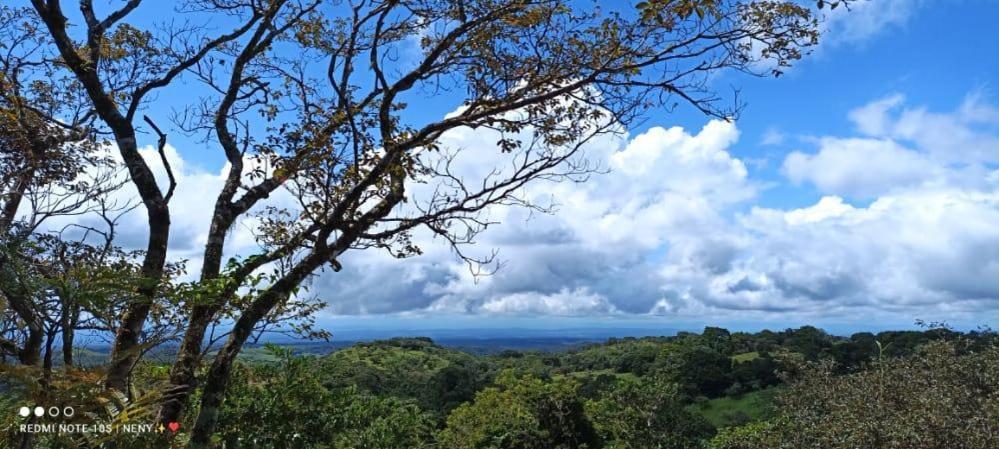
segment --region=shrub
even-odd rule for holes
[[[868,370],[848,375],[836,375],[832,364],[825,363],[811,369],[779,398],[782,416],[770,421],[727,430],[715,437],[710,446],[714,449],[751,449],[812,448],[835,449],[861,448],[880,449],[986,449],[999,447],[999,434],[995,431],[999,418],[999,348],[991,347],[975,352],[965,352],[959,342],[939,342],[926,343],[915,355],[906,358],[877,361]]]

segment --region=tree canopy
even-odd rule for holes
[[[1,6],[0,137],[4,242],[16,232],[36,233],[47,216],[95,213],[103,225],[82,229],[74,238],[89,245],[98,234],[107,242],[96,265],[119,269],[127,262],[130,280],[103,310],[113,349],[103,382],[107,390],[128,394],[134,368],[152,345],[176,338],[180,345],[157,418],[164,423],[178,421],[187,409],[196,415],[190,447],[209,446],[237,355],[259,332],[290,320],[306,323],[295,328],[314,338],[325,334],[309,327],[309,315],[322,308],[303,289],[319,270],[339,271],[348,252],[380,249],[400,258],[419,255],[413,232],[429,232],[447,242],[472,270],[488,270],[493,259],[472,257],[465,249],[492,223],[484,212],[504,205],[552,211],[523,195],[524,187],[537,182],[582,181],[601,169],[587,162],[585,146],[599,135],[619,132],[647,109],[689,107],[713,117],[732,119],[740,106],[708,81],[722,69],[777,76],[819,42],[818,22],[812,9],[795,1],[659,0],[595,8],[566,0],[184,0],[167,17],[152,24],[135,18],[142,0],[96,7],[92,1],[31,0],[30,7]],[[177,182],[165,151],[172,132],[200,136],[207,151],[218,151],[227,161],[224,184],[214,197],[203,253],[193,282],[175,280],[183,266],[171,254],[171,203]],[[2,349],[28,365],[39,365],[46,332],[75,327],[82,305],[54,288],[33,297],[4,284],[2,295],[10,321],[26,326],[24,333],[10,326]],[[147,214],[145,247],[125,255],[113,247],[117,218],[135,207]],[[455,173],[456,161],[483,151],[500,152],[509,163],[474,179]],[[256,254],[223,254],[233,226],[252,217],[259,250]],[[157,96],[183,82],[200,84],[205,94],[187,100],[174,117],[165,117]],[[449,148],[440,138],[450,131],[479,128],[496,140],[494,148]],[[427,94],[455,99],[454,113],[434,119],[413,112]],[[135,204],[115,204],[107,195],[127,185],[139,195]],[[142,156],[139,140],[154,135],[159,160]],[[207,341],[221,344],[201,374]],[[397,54],[415,44],[414,60],[401,61]],[[26,197],[31,205],[27,219],[19,212]],[[41,303],[57,299],[64,306],[46,309]],[[843,3],[817,1],[819,9]]]

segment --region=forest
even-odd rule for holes
[[[559,352],[505,350],[492,355],[478,355],[439,346],[427,338],[401,338],[364,342],[324,355],[296,355],[292,349],[271,345],[249,352],[236,365],[231,392],[221,411],[217,447],[234,448],[609,448],[744,449],[821,447],[826,448],[992,448],[996,442],[995,423],[999,421],[999,335],[988,329],[963,333],[940,327],[919,331],[860,333],[841,338],[809,326],[794,329],[749,333],[709,327],[698,333],[682,332],[674,336],[612,339]],[[39,394],[36,385],[9,371],[4,376],[2,408],[12,410]],[[148,417],[155,402],[141,400],[105,417],[121,425]],[[166,382],[167,366],[146,361],[136,371],[140,390]],[[37,441],[39,447],[80,447],[104,442],[98,437],[46,435]],[[108,439],[121,447],[153,447],[156,435],[118,436]],[[96,395],[98,391],[80,391],[79,383],[61,379],[49,388],[66,389],[49,398]],[[18,416],[6,415],[2,439],[12,448],[17,440]],[[83,368],[63,374],[80,379],[94,373]]]
[[[832,29],[825,18],[863,12],[861,0],[661,0],[591,3],[572,0],[77,0],[5,0],[0,6],[0,410],[0,448],[653,448],[998,448],[997,339],[990,329],[962,333],[934,323],[923,330],[835,337],[813,327],[750,334],[717,328],[656,338],[622,338],[561,352],[517,351],[475,355],[419,338],[366,342],[319,356],[261,344],[273,336],[323,342],[339,330],[320,322],[331,316],[390,317],[395,312],[446,320],[442,311],[476,316],[573,315],[581,309],[601,317],[681,317],[677,309],[703,298],[702,323],[718,303],[731,313],[834,310],[862,321],[879,300],[889,312],[929,303],[985,322],[995,298],[991,196],[963,193],[959,199],[989,202],[989,213],[959,215],[955,239],[981,231],[989,239],[937,249],[926,231],[883,227],[912,241],[890,263],[923,249],[933,256],[918,270],[894,269],[871,285],[926,278],[932,285],[903,285],[868,301],[865,291],[836,295],[865,284],[866,272],[850,275],[837,263],[785,261],[798,249],[783,240],[764,247],[781,253],[764,272],[740,271],[734,255],[779,215],[745,203],[774,184],[748,177],[752,166],[729,153],[743,109],[739,79],[782,83]],[[502,246],[504,225],[539,224],[508,239],[522,255],[565,240],[621,251],[561,255],[547,270],[525,269],[546,284],[535,291],[513,281],[482,302],[490,277],[511,268],[484,239]],[[621,195],[591,202],[568,189],[614,173]],[[558,276],[568,273],[597,277],[635,273],[603,296]],[[606,208],[598,214],[580,214],[560,230],[542,227],[572,201]],[[652,117],[662,124],[709,121],[697,137],[659,127],[631,140]],[[673,245],[656,226],[669,222],[695,227],[696,243]],[[804,208],[777,217],[783,225],[816,223],[832,215]],[[815,204],[843,214],[880,202],[865,197],[853,207],[830,195]],[[706,237],[702,225],[732,221],[756,228]],[[667,146],[678,156],[644,177],[634,175]],[[943,177],[957,180],[972,172],[995,183],[994,162]],[[359,287],[375,261],[393,265],[372,285]],[[969,257],[946,274],[936,268],[952,254]],[[687,174],[690,159],[725,176]],[[631,267],[672,258],[691,267]],[[698,288],[682,285],[690,279],[721,274]],[[585,259],[626,265],[570,266]],[[417,269],[415,259],[429,256],[440,261]],[[418,285],[432,274],[444,279],[436,286]],[[952,214],[919,212],[937,221]],[[610,236],[637,235],[625,245]],[[791,161],[809,158],[787,149]],[[417,297],[436,292],[433,304]]]

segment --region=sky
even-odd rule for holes
[[[963,328],[999,324],[999,45],[992,32],[999,17],[999,2],[988,0],[876,0],[859,2],[849,11],[826,12],[823,40],[815,52],[776,80],[723,72],[710,81],[723,93],[736,87],[746,106],[735,122],[710,119],[693,110],[650,111],[622,135],[598,139],[587,146],[587,157],[610,169],[584,183],[537,184],[524,193],[531,198],[554,198],[559,207],[550,216],[513,208],[492,208],[489,217],[501,223],[481,235],[473,252],[497,251],[503,267],[490,277],[474,278],[448,247],[424,234],[415,235],[425,254],[402,261],[372,250],[348,254],[339,273],[322,273],[311,282],[310,291],[329,303],[319,322],[334,328],[423,329],[502,327],[542,329],[592,327],[694,328],[716,324],[744,330],[813,324],[841,331],[910,327],[915,320],[944,321]],[[192,137],[173,133],[168,151],[180,183],[172,204],[171,254],[196,260],[204,243],[210,209],[205,192],[217,192],[223,167],[221,155]],[[458,129],[441,137],[447,145],[476,150],[458,166],[470,175],[503,163],[490,131]],[[255,247],[247,222],[234,231],[227,252],[244,255]],[[144,216],[129,217],[120,244],[142,246]],[[455,107],[447,98],[427,97],[416,115],[446,114]],[[169,114],[171,100],[152,102],[150,116]]]

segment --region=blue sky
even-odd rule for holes
[[[926,149],[906,137],[858,133],[858,122],[850,118],[851,112],[882,99],[905,97],[893,112],[895,118],[918,111],[948,116],[972,99],[994,113],[999,77],[999,41],[986,36],[999,15],[999,3],[984,1],[875,1],[857,6],[852,13],[829,16],[826,39],[815,53],[778,80],[728,73],[713,82],[737,87],[747,106],[736,124],[738,140],[723,149],[748,168],[747,179],[761,190],[750,199],[720,207],[719,215],[727,219],[761,208],[784,212],[813,207],[827,196],[841,198],[845,207],[863,208],[882,198],[916,193],[885,190],[851,196],[850,179],[818,186],[804,174],[792,181],[782,163],[792,151],[813,156],[823,148],[817,138],[869,138],[876,141],[895,141],[912,153],[949,152],[950,148]],[[540,287],[523,280],[515,267],[497,275],[496,283],[509,283],[509,288],[489,286],[499,292],[484,303],[510,306],[472,310],[457,306],[457,314],[442,318],[434,312],[406,310],[415,315],[412,327],[426,326],[426,320],[445,326],[475,327],[497,322],[534,326],[619,325],[696,327],[707,322],[740,328],[775,327],[813,322],[838,330],[909,326],[916,318],[947,320],[963,327],[996,323],[998,282],[993,269],[955,281],[983,296],[972,300],[947,293],[912,293],[877,284],[864,278],[911,269],[861,271],[870,267],[857,263],[849,277],[866,285],[811,302],[779,297],[742,308],[725,300],[719,305],[644,312],[642,306],[622,313],[627,295],[643,295],[644,288],[610,288],[602,284],[601,277],[576,266],[577,273],[555,261],[538,263],[539,256],[518,257],[516,248],[501,248],[501,253],[534,269],[546,269],[558,274],[538,279],[537,284],[562,284],[562,288]],[[624,276],[616,282],[655,284],[664,280],[657,273],[663,265],[682,264],[666,255],[680,243],[666,239],[644,253],[645,263],[624,262],[604,268],[641,271],[645,277]],[[653,128],[678,126],[695,135],[708,121],[696,111],[680,109],[671,114],[653,110],[630,134],[635,137]],[[970,257],[992,267],[997,263],[995,223],[977,241]],[[994,171],[999,148],[994,145],[998,122],[992,117],[972,125],[993,139],[982,148],[992,156],[977,162]],[[881,249],[857,250],[859,257],[888,261],[911,254],[907,243],[894,242]],[[837,244],[835,238],[881,231],[844,229],[840,222],[827,235],[828,245],[853,255],[848,245],[863,245],[870,236]],[[561,306],[558,292],[567,292],[565,301],[580,303],[586,292],[606,298],[614,312],[601,305],[576,309]],[[426,279],[390,293],[427,297],[426,284],[440,285]],[[799,244],[792,237],[782,251],[826,251],[822,246]],[[801,264],[822,270],[842,260],[819,258]],[[906,300],[862,299],[856,295],[913,295]],[[987,207],[969,212],[982,220],[987,210],[995,217],[994,197]],[[774,249],[741,249],[743,258],[768,258],[752,251],[770,252]],[[712,282],[673,276],[672,283]],[[349,328],[357,318],[340,318],[333,321]],[[361,302],[341,310],[355,313],[364,307]],[[805,233],[804,238],[823,238],[821,231]],[[929,227],[936,231],[947,228],[946,222]],[[815,160],[815,170],[822,171],[824,161]],[[918,224],[900,223],[918,233]],[[406,327],[406,319],[396,317],[398,327]],[[918,274],[901,282],[918,283]],[[994,184],[979,190],[994,194]],[[863,163],[843,169],[863,170]],[[420,272],[432,280],[431,268]],[[654,288],[653,297],[669,287]],[[918,218],[927,211],[908,211]],[[902,217],[906,211],[885,211]],[[953,162],[943,158],[939,164],[946,166]],[[435,304],[427,298],[418,305]],[[505,294],[507,301],[494,299]],[[710,240],[710,235],[693,237]]]
[[[539,186],[528,195],[554,195],[562,206],[554,216],[531,217],[519,210],[494,211],[503,223],[480,238],[480,251],[498,249],[507,266],[490,278],[473,280],[446,247],[423,235],[426,255],[400,262],[381,254],[355,254],[344,259],[344,272],[319,276],[311,290],[330,303],[321,321],[335,328],[415,329],[492,326],[548,328],[597,327],[689,328],[709,324],[748,329],[817,323],[840,331],[908,326],[916,319],[948,321],[959,326],[996,325],[999,312],[999,41],[994,35],[999,3],[991,0],[874,0],[828,14],[824,39],[816,51],[776,80],[726,72],[711,80],[723,93],[737,87],[746,106],[736,123],[712,121],[693,110],[651,111],[623,137],[596,142],[591,154],[613,170],[583,186]],[[174,212],[173,254],[196,258],[205,230],[204,192],[217,185],[222,153],[178,132],[170,135],[181,182]],[[146,113],[162,117],[200,91],[191,83],[162,93]],[[466,130],[443,137],[450,145],[487,146],[491,137]],[[429,97],[409,114],[441,115],[455,107],[448,99]],[[229,251],[239,253],[252,239],[237,232]],[[157,18],[157,7],[143,7],[140,20]],[[467,166],[493,163],[485,157]]]

